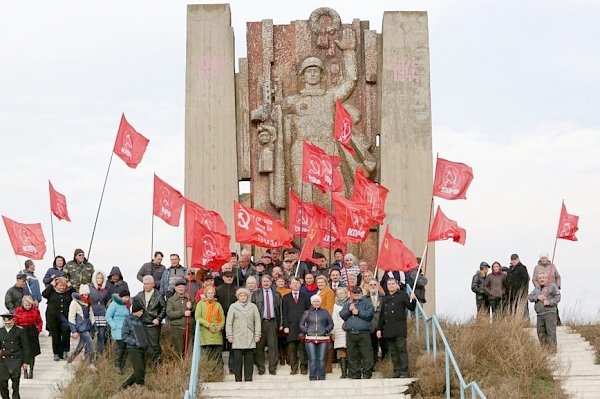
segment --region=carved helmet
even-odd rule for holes
[[[302,75],[306,68],[315,66],[319,68],[322,72],[323,70],[323,64],[322,60],[318,58],[313,56],[309,56],[303,60],[300,66],[299,74]]]

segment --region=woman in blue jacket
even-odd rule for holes
[[[116,345],[115,362],[115,366],[119,374],[123,374],[123,372],[127,356],[126,345],[122,338],[122,329],[124,321],[130,315],[129,311],[130,295],[129,291],[122,291],[121,293],[112,295],[112,300],[106,312],[106,321],[110,327],[111,335]]]

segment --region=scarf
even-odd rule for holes
[[[348,301],[348,299],[347,298],[342,300],[339,300],[336,296],[335,302],[337,305],[343,307]]]
[[[311,283],[313,284],[305,284],[305,287],[307,291],[312,292],[316,292],[318,288],[316,282]]]
[[[216,322],[217,324],[221,324],[222,320],[221,316],[216,305],[216,300],[214,299],[210,300],[206,299],[205,301],[207,304],[207,315],[206,319],[211,323]]]
[[[80,296],[80,301],[88,305],[90,304],[90,300],[89,296],[85,297],[86,296]]]
[[[501,274],[503,272],[501,270],[497,272],[492,272],[493,275],[497,276]]]

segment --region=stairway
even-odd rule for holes
[[[57,397],[59,384],[68,382],[72,377],[72,369],[65,367],[66,361],[55,362],[53,359],[51,340],[50,336],[39,336],[41,352],[36,358],[33,379],[23,379],[21,376],[20,385],[20,396],[24,399],[49,399]]]
[[[551,361],[555,368],[553,373],[555,379],[560,380],[564,392],[574,399],[600,399],[600,365],[595,364],[595,352],[591,345],[576,332],[565,326],[557,327],[557,353],[551,357]],[[536,335],[535,328],[531,332]]]
[[[308,376],[300,374],[290,375],[290,367],[278,365],[277,375],[264,374],[259,376],[255,366],[253,381],[249,382],[236,382],[233,375],[227,373],[224,382],[201,383],[201,398],[295,398],[303,397],[310,398],[328,398],[367,397],[371,399],[410,399],[408,392],[411,385],[416,379],[378,378],[378,373],[374,374],[372,379],[340,379],[340,369],[334,365],[333,373],[326,375],[326,380],[320,381],[309,381]],[[227,365],[227,357],[224,353],[225,363]]]

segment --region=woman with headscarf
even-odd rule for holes
[[[325,371],[326,355],[330,341],[329,335],[333,328],[333,321],[329,312],[321,307],[322,298],[318,295],[314,295],[310,298],[311,302],[311,309],[305,311],[300,322],[300,329],[304,335],[305,348],[307,354],[309,370],[309,380],[325,380]]]
[[[22,305],[15,309],[15,324],[23,329],[29,344],[29,359],[24,359],[24,363],[29,365],[29,369],[24,371],[24,379],[33,379],[33,370],[35,362],[35,357],[41,353],[39,339],[39,334],[42,331],[43,323],[39,310],[35,303],[34,299],[29,295],[25,295],[22,299]]]
[[[210,286],[205,288],[204,293],[204,297],[196,307],[195,316],[196,320],[200,322],[200,334],[202,353],[205,353],[209,360],[221,362],[221,358],[223,343],[223,337],[222,333],[225,323],[225,318],[223,308],[215,298],[216,292],[215,287]]]
[[[70,331],[68,319],[69,308],[74,290],[68,283],[67,279],[63,277],[58,277],[53,279],[43,292],[42,296],[47,299],[46,317],[46,328],[49,332],[52,338],[52,346],[54,357],[53,361],[58,361],[67,357],[70,347]]]

